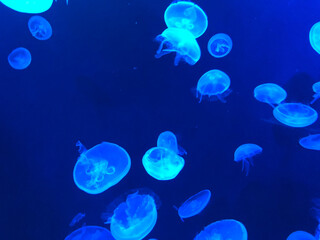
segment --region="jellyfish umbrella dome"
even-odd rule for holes
[[[24,13],[37,14],[47,11],[51,6],[53,2],[53,0],[1,0],[0,2],[6,6],[16,11]]]

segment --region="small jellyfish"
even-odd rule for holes
[[[199,37],[206,31],[208,24],[208,20],[206,15],[204,11],[197,5],[189,1],[180,1],[170,4],[166,10],[164,16],[165,22],[168,28],[178,28],[187,30],[192,33],[195,38]]]
[[[206,240],[210,239],[223,240],[247,240],[248,238],[247,231],[244,225],[240,222],[236,220],[230,219],[226,219],[218,221],[212,223],[204,228],[194,239],[195,240]]]
[[[280,122],[288,126],[293,127],[304,127],[308,126],[312,124],[316,121],[318,117],[318,113],[312,108],[311,107],[301,103],[282,103],[273,109],[273,114],[276,119]]]
[[[242,161],[242,171],[245,171],[247,177],[249,170],[250,165],[253,165],[253,161],[252,157],[253,157],[256,155],[261,153],[263,149],[259,146],[255,144],[249,143],[245,144],[243,144],[239,146],[236,150],[234,154],[234,160],[235,162],[239,162]]]
[[[259,85],[254,89],[254,96],[258,101],[263,102],[268,104],[272,107],[274,108],[275,107],[274,104],[278,104],[277,105],[284,101],[286,99],[287,95],[286,91],[281,87],[279,85],[272,83],[267,83]]]
[[[312,88],[315,93],[313,96],[314,99],[312,100],[310,104],[313,104],[316,100],[320,98],[320,82],[317,82],[313,84]]]
[[[149,175],[158,180],[169,180],[173,179],[177,176],[184,166],[185,162],[183,158],[178,155],[174,152],[166,148],[160,147],[155,147],[148,150],[144,155],[142,159],[143,166]]]
[[[299,140],[299,144],[304,148],[312,150],[316,150],[320,151],[320,134],[314,134],[306,137],[302,138]]]
[[[229,54],[232,48],[233,44],[231,39],[229,36],[229,35],[222,33],[218,33],[211,37],[208,43],[207,47],[209,52],[212,56],[217,58],[221,58]]]
[[[15,49],[8,55],[8,61],[11,67],[17,70],[22,70],[26,68],[30,65],[31,61],[31,53],[26,48],[20,47]]]
[[[51,6],[53,2],[53,0],[31,0],[33,1],[27,0],[1,0],[0,2],[4,4],[6,6],[16,11],[24,13],[37,14],[47,11]]]
[[[71,227],[73,227],[74,226],[84,218],[86,214],[85,213],[81,213],[81,212],[77,214],[71,221],[69,225]]]
[[[320,53],[320,22],[318,22],[314,24],[310,30],[309,35],[309,40],[312,47],[319,55]]]
[[[188,218],[194,216],[198,214],[206,207],[210,200],[211,196],[211,191],[207,189],[201,191],[187,199],[179,208],[178,211],[178,213],[182,221],[183,221],[184,218]]]
[[[294,232],[293,232],[288,236],[286,240],[316,240],[316,238],[314,236],[307,232],[303,231],[296,231]]]
[[[28,26],[29,30],[34,37],[39,40],[45,40],[49,39],[52,35],[52,28],[49,22],[44,18],[40,16],[33,16],[29,19],[28,24]]]
[[[230,94],[231,90],[229,89],[230,85],[230,79],[228,75],[222,71],[220,70],[215,69],[209,71],[202,75],[197,84],[197,90],[196,97],[199,98],[200,103],[204,95],[205,96],[212,101],[219,100],[224,103],[226,102],[224,98]]]
[[[166,148],[176,153],[176,154],[183,155],[187,154],[187,153],[183,148],[178,145],[176,136],[175,135],[175,134],[170,131],[165,131],[160,134],[157,141],[157,147],[161,147]]]
[[[112,143],[104,142],[95,146],[88,150],[78,141],[77,145],[79,148],[80,155],[74,167],[73,174],[74,181],[77,187],[82,190],[90,194],[98,194],[103,192],[114,185],[118,183],[121,179],[125,177],[129,170],[131,166],[131,162],[130,157],[126,151],[121,147],[117,145]]]
[[[175,67],[179,64],[180,60],[184,60],[186,62],[190,65],[194,65],[199,60],[201,55],[201,51],[199,46],[196,40],[192,34],[188,31],[183,29],[175,28],[167,28],[162,34],[158,35],[155,39],[156,41],[160,42],[160,45],[155,56],[157,59],[167,54],[171,53],[176,52],[176,56],[174,62]]]
[[[110,231],[105,228],[98,226],[84,226],[74,231],[65,238],[64,240],[83,240],[87,239],[102,240],[115,240],[113,236],[111,235]]]

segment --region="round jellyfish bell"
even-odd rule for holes
[[[204,11],[197,5],[189,1],[179,1],[171,4],[169,6],[166,10],[164,16],[165,22],[168,28],[178,28],[188,30],[196,38],[200,37],[206,30],[208,25],[208,20],[206,15]]]
[[[225,219],[223,220],[217,221],[212,223],[204,228],[194,239],[195,240],[217,239],[226,240],[247,240],[248,238],[247,231],[244,225],[240,222],[236,220],[230,219]]]
[[[231,90],[229,89],[230,85],[230,79],[228,75],[222,71],[220,70],[215,69],[209,71],[202,75],[197,84],[197,90],[196,97],[199,98],[200,103],[204,95],[205,96],[207,97],[212,101],[219,99],[220,101],[224,103],[226,102],[224,98],[230,94]]]
[[[301,103],[282,103],[273,109],[273,114],[276,119],[280,122],[288,126],[293,127],[304,127],[308,126],[312,124],[316,121],[318,117],[318,113],[312,108],[311,107]]]
[[[314,24],[310,30],[309,35],[309,40],[312,47],[319,55],[320,53],[320,22],[318,22]]]
[[[303,231],[296,231],[294,232],[293,232],[288,236],[286,240],[316,240],[316,238],[314,236],[307,232]]]
[[[29,30],[34,37],[39,40],[45,40],[49,39],[52,35],[52,28],[49,22],[44,18],[40,16],[33,16],[29,19],[28,24],[28,26]]]
[[[320,134],[314,134],[300,139],[299,142],[299,143],[303,148],[312,150],[316,150],[320,151]]]
[[[31,54],[28,49],[21,47],[14,49],[8,56],[8,61],[10,66],[15,69],[18,70],[22,70],[26,68],[30,65],[31,61]]]
[[[24,13],[37,14],[47,11],[51,6],[53,2],[53,0],[1,0],[0,2],[6,6],[16,11]]]
[[[123,179],[129,171],[131,166],[131,162],[130,157],[126,151],[121,147],[115,144],[107,142],[103,142],[95,146],[88,150],[78,141],[77,145],[79,148],[80,155],[74,167],[73,174],[74,181],[77,187],[82,190],[90,194],[98,194],[103,192],[109,188],[113,186]]]
[[[105,228],[98,226],[84,226],[74,231],[65,238],[64,240],[82,240],[86,239],[105,240],[115,240],[113,236],[111,235],[110,231]]]
[[[157,141],[157,147],[161,147],[166,148],[176,153],[176,154],[183,155],[187,154],[187,153],[183,148],[178,145],[177,140],[177,139],[174,133],[170,131],[165,131],[160,134]]]
[[[173,179],[177,176],[184,166],[185,162],[183,158],[178,155],[174,152],[166,148],[160,147],[155,147],[148,150],[144,155],[142,159],[143,166],[149,175],[158,180],[169,180]]]
[[[176,56],[174,62],[175,67],[179,64],[180,60],[184,60],[186,62],[190,65],[194,65],[199,60],[201,55],[201,51],[199,46],[196,40],[192,34],[188,31],[183,29],[175,28],[167,28],[162,34],[158,35],[155,39],[156,41],[160,42],[160,45],[155,56],[157,59],[169,53],[176,52]]]
[[[233,44],[231,39],[229,35],[222,33],[218,33],[211,37],[209,41],[208,40],[208,45],[207,47],[209,52],[213,57],[217,58],[221,58],[229,54],[232,48]]]
[[[263,149],[259,146],[257,144],[247,143],[248,144],[243,144],[239,146],[236,150],[234,154],[234,161],[237,162],[242,162],[242,171],[245,171],[247,177],[249,170],[250,165],[253,165],[253,161],[252,157],[253,157],[256,155],[261,153]]]
[[[287,95],[286,91],[281,87],[279,85],[272,83],[266,83],[264,84],[258,85],[254,90],[254,96],[258,101],[263,102],[268,104],[274,108],[275,107],[274,104],[278,104],[277,105],[284,101],[286,99]]]
[[[312,104],[316,101],[316,100],[320,98],[320,82],[317,82],[313,84],[312,88],[315,93],[313,96],[314,99],[309,103]]]

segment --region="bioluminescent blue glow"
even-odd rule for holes
[[[198,214],[206,207],[210,200],[211,196],[211,191],[207,189],[201,191],[187,199],[179,208],[178,211],[178,213],[181,219],[188,218],[194,216]]]
[[[22,70],[26,68],[30,65],[31,61],[31,54],[28,49],[21,47],[14,49],[8,56],[8,61],[11,67],[17,70]]]
[[[309,35],[309,40],[312,47],[319,55],[320,53],[320,22],[318,22],[314,24],[310,30]]]
[[[304,148],[312,150],[316,150],[320,151],[320,134],[314,134],[306,137],[302,138],[299,140],[299,144]]]
[[[287,96],[287,95],[286,91],[283,88],[276,84],[272,83],[267,83],[259,85],[254,89],[254,96],[258,101],[263,102],[268,104],[274,108],[275,107],[274,104],[279,104],[285,100]]]
[[[33,16],[29,19],[28,23],[28,27],[33,37],[34,36],[36,39],[41,40],[45,40],[49,39],[52,35],[52,28],[49,22],[44,18],[40,16]]]
[[[169,5],[165,12],[164,16],[165,22],[168,28],[178,28],[187,30],[192,33],[195,38],[199,37],[206,31],[208,24],[208,20],[206,15],[204,11],[197,5],[189,1],[177,1]]]
[[[286,240],[316,240],[316,238],[314,236],[307,232],[303,231],[296,231],[294,232],[293,232],[288,236]]]
[[[98,226],[84,226],[74,231],[65,238],[64,240],[83,240],[87,239],[102,240],[115,240],[113,236],[111,235],[110,231],[105,228]]]
[[[173,179],[177,176],[184,166],[185,162],[183,158],[178,155],[174,152],[166,148],[160,147],[155,147],[148,150],[144,155],[142,159],[143,166],[149,175],[158,180],[169,180]]]
[[[229,90],[230,84],[230,79],[228,75],[222,71],[220,70],[215,69],[209,71],[202,75],[197,84],[197,92],[196,97],[199,98],[200,103],[203,97],[207,97],[210,101],[220,100],[221,102],[225,102],[224,98],[230,94],[231,90]]]
[[[236,220],[230,219],[224,219],[226,220],[222,220],[214,222],[204,228],[194,239],[195,240],[206,240],[210,239],[215,240],[247,240],[248,238],[247,231],[244,225],[240,222]]]
[[[315,93],[313,96],[314,99],[312,100],[310,104],[313,104],[316,100],[320,98],[320,82],[317,82],[313,84],[312,88]]]
[[[1,0],[0,2],[7,6],[8,7],[16,11],[24,13],[37,14],[47,11],[51,6],[53,2],[53,0]]]
[[[166,132],[162,132],[158,137],[157,143],[157,147],[161,147],[166,148],[176,153],[176,154],[183,155],[188,153],[183,149],[183,148],[178,145],[177,140],[177,139],[174,133],[170,131],[164,131]]]
[[[256,155],[261,153],[263,149],[259,146],[257,144],[247,143],[248,144],[243,144],[238,147],[234,153],[234,161],[237,162],[242,162],[242,171],[245,171],[246,175],[247,176],[249,172],[250,165],[253,165],[253,161],[252,157],[253,157]]]
[[[158,35],[155,39],[156,41],[160,42],[160,45],[155,56],[157,58],[159,58],[170,53],[177,53],[174,61],[174,65],[177,66],[182,59],[189,64],[194,65],[199,60],[201,55],[201,51],[199,46],[194,36],[188,31],[183,29],[175,28],[167,28],[162,34]]]
[[[221,58],[229,54],[232,48],[233,44],[231,39],[229,36],[229,35],[222,33],[218,33],[211,37],[208,43],[207,47],[209,52],[212,56],[217,58]]]
[[[130,169],[131,165],[130,157],[126,151],[121,147],[117,145],[112,143],[104,142],[95,146],[88,150],[87,151],[80,141],[76,144],[79,148],[80,155],[74,167],[73,174],[74,181],[78,188],[90,194],[98,194],[103,192],[109,188],[116,184],[123,178],[124,178]]]
[[[288,126],[293,127],[304,127],[308,126],[312,124],[316,121],[318,117],[318,113],[312,108],[311,107],[301,103],[283,103],[274,108],[273,113],[274,117],[280,122]]]
[[[84,218],[86,214],[85,213],[81,213],[81,212],[79,213],[73,218],[69,224],[70,227],[73,227],[74,226]]]

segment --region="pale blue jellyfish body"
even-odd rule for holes
[[[288,126],[293,127],[304,127],[308,126],[312,124],[316,121],[318,117],[318,113],[312,108],[311,107],[301,103],[282,103],[273,109],[273,114],[276,119],[280,122]]]
[[[155,56],[156,58],[160,58],[164,55],[171,53],[177,53],[174,62],[175,67],[179,64],[180,60],[184,60],[186,62],[190,65],[194,65],[199,60],[201,55],[201,51],[199,46],[194,36],[188,31],[184,29],[174,28],[168,28],[162,32],[163,33],[159,35],[154,39],[160,43],[160,45]]]
[[[1,0],[0,2],[7,6],[8,7],[16,11],[24,13],[37,14],[47,11],[51,6],[53,2],[53,0]]]
[[[231,39],[229,36],[229,35],[222,33],[218,33],[211,37],[209,41],[208,40],[208,45],[207,47],[209,52],[212,56],[217,58],[221,58],[229,54],[232,48],[233,44]]]
[[[125,177],[129,170],[131,166],[131,161],[129,156],[127,152],[121,147],[117,145],[112,143],[104,142],[95,146],[88,150],[79,142],[77,144],[79,148],[80,155],[74,167],[73,174],[74,181],[77,187],[82,190],[90,194],[97,194],[101,193],[119,182],[123,178]]]
[[[231,90],[229,90],[230,84],[231,82],[229,77],[227,74],[220,70],[215,69],[207,72],[203,75],[201,77],[198,81],[197,86],[197,90],[196,97],[199,98],[199,102],[202,102],[201,101],[204,96],[213,101],[218,99],[222,102],[225,102],[225,97],[230,94]]]
[[[28,26],[29,30],[34,37],[39,40],[45,40],[49,39],[52,35],[52,28],[49,22],[44,18],[40,16],[33,16],[29,19],[28,24]]]
[[[253,161],[252,157],[253,157],[256,155],[261,153],[263,149],[259,146],[257,144],[247,143],[248,144],[243,144],[238,147],[234,153],[234,161],[237,162],[242,162],[242,170],[245,171],[247,177],[249,171],[250,165],[253,165]]]
[[[310,104],[313,104],[316,100],[320,98],[320,82],[317,82],[313,84],[312,88],[315,93],[313,96],[314,99],[312,100]]]
[[[110,231],[105,228],[98,226],[84,226],[74,231],[65,238],[64,240],[86,240],[90,239],[99,240],[115,240],[113,236],[111,235]]]
[[[144,155],[142,159],[143,166],[148,174],[154,178],[158,180],[170,180],[175,178],[183,168],[185,163],[184,159],[173,151],[166,148],[160,147],[155,147],[148,150]]]
[[[21,47],[14,49],[8,56],[8,61],[10,66],[15,69],[18,70],[22,70],[26,68],[30,65],[31,61],[31,54],[28,49]]]
[[[247,231],[244,225],[240,222],[236,220],[230,219],[226,219],[218,221],[212,223],[204,228],[194,239],[195,240],[227,240],[247,240],[248,236]]]
[[[310,30],[309,35],[309,40],[312,47],[319,55],[320,53],[320,22],[318,22],[314,24]]]
[[[182,155],[186,154],[186,152],[183,148],[178,145],[177,140],[177,139],[174,133],[170,131],[165,131],[160,134],[157,141],[157,147],[161,147],[166,148],[176,153],[177,154]]]
[[[279,85],[272,83],[267,83],[257,86],[254,90],[254,96],[258,101],[266,103],[274,107],[274,104],[278,104],[277,105],[284,101],[286,99],[287,95],[286,91],[281,87]]]
[[[164,16],[165,22],[168,28],[178,28],[188,30],[196,38],[200,37],[206,30],[208,25],[208,20],[206,15],[204,11],[197,5],[189,1],[178,1],[169,5],[165,12]]]
[[[314,236],[307,232],[303,231],[296,231],[294,232],[293,232],[288,236],[286,240],[316,240],[316,238]]]
[[[299,144],[304,148],[312,150],[316,150],[320,151],[320,134],[314,134],[306,137],[302,138],[299,140]]]

